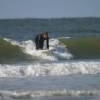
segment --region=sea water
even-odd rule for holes
[[[98,59],[74,59],[74,55],[62,44],[60,42],[58,38],[64,37],[64,35],[67,39],[70,38],[78,38],[81,36],[87,36],[87,32],[90,36],[99,36],[100,31],[99,30],[98,26],[100,25],[100,19],[96,18],[86,18],[80,19],[81,18],[77,19],[29,19],[1,20],[0,23],[0,35],[5,41],[9,42],[13,45],[17,45],[21,48],[24,53],[29,55],[35,59],[30,59],[31,61],[20,62],[8,63],[0,63],[0,100],[67,100],[65,99],[72,100],[100,100],[100,60]],[[49,31],[50,37],[50,46],[49,50],[36,50],[35,47],[34,39],[36,34],[41,31]],[[88,22],[88,28],[86,29],[85,30],[86,22]],[[72,28],[70,31],[68,29]]]

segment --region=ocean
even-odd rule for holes
[[[77,18],[43,19],[4,19],[0,20],[0,100],[100,100],[100,58],[99,49],[100,45],[99,41],[100,35],[100,18],[94,18],[89,17],[85,18]],[[49,50],[36,50],[35,47],[34,39],[37,34],[41,32],[47,32],[45,31],[49,32],[49,36],[50,38],[49,42],[50,46]],[[70,43],[73,43],[74,40],[74,43],[78,43],[78,45],[75,44],[75,46],[71,45],[74,49],[70,49],[69,48]],[[60,41],[64,39],[64,42],[71,40],[71,42],[67,42],[69,44],[65,44]],[[84,45],[83,39],[85,39],[85,43]],[[82,42],[76,42],[76,40],[80,41]],[[87,44],[87,47],[83,46]],[[76,51],[74,52],[70,52],[74,50]],[[92,45],[90,45],[92,40]],[[77,47],[79,48],[75,49]],[[97,49],[95,48],[98,47]]]

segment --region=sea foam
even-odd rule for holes
[[[64,75],[79,74],[100,74],[100,62],[85,62],[81,61],[75,62],[57,62],[59,61],[55,62],[51,63],[52,62],[46,63],[41,63],[25,64],[26,65],[22,64],[10,65],[4,64],[2,65],[1,63],[0,68],[0,77],[27,77],[42,76],[55,76]]]
[[[72,96],[76,97],[83,96],[100,96],[100,91],[96,90],[69,90],[63,89],[65,90],[52,90],[44,91],[46,90],[42,91],[25,91],[27,92],[23,91],[19,92],[21,91],[0,91],[0,96],[3,100],[7,100],[9,99],[4,99],[5,97],[8,98],[14,98],[12,99],[17,98],[21,98],[32,97],[30,98],[34,97],[38,97],[51,96]]]

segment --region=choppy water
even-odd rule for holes
[[[99,29],[100,23],[100,18],[63,18],[61,19],[20,19],[4,20],[0,20],[0,36],[11,38],[19,40],[25,40],[34,39],[34,35],[35,35],[39,32],[48,31],[51,38],[52,37],[60,37],[64,36],[69,37],[75,37],[92,36],[100,36],[100,27]]]
[[[10,53],[6,50],[0,51],[1,53],[0,54],[6,52],[10,54],[15,54],[16,52],[16,56],[10,56],[5,53],[4,57],[1,57],[0,60],[1,62],[3,58],[3,63],[0,63],[0,100],[34,100],[32,99],[39,100],[67,100],[65,99],[72,100],[99,100],[100,98],[100,60],[98,59],[90,59],[80,60],[74,59],[73,60],[74,56],[64,45],[59,42],[58,37],[64,37],[68,38],[70,37],[74,38],[78,37],[77,38],[85,36],[99,36],[100,30],[99,25],[100,27],[100,19],[98,18],[84,18],[82,19],[78,18],[74,19],[70,18],[72,19],[32,19],[0,20],[0,36],[4,39],[3,43],[0,41],[3,44],[2,47],[8,46],[7,48],[14,48],[19,47],[19,49],[13,49]],[[50,37],[50,50],[42,50],[36,51],[35,49],[35,45],[33,40],[35,35],[41,31],[49,31]],[[28,59],[23,59],[26,61],[23,61],[21,57],[25,54]],[[13,61],[12,62],[8,63],[8,62],[7,60]],[[20,56],[19,52],[22,53]],[[17,57],[17,61],[15,58]],[[9,47],[8,45],[10,42]]]

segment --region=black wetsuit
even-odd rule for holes
[[[46,38],[46,39],[41,35],[43,34],[38,34],[35,39],[36,49],[43,49],[44,41],[45,40],[46,40],[47,48],[48,50],[49,48],[49,37]]]

